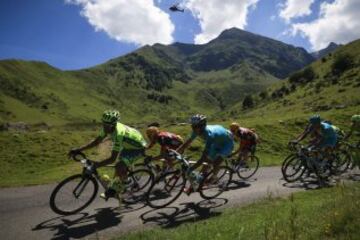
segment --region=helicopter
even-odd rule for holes
[[[173,12],[178,12],[176,11],[180,12],[184,12],[184,8],[179,7],[179,3],[177,3],[173,5],[168,9]]]

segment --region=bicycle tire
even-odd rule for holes
[[[258,170],[260,161],[258,157],[254,155],[252,155],[251,157],[250,155],[251,160],[249,159],[246,161],[254,161],[255,165],[253,170],[251,170],[250,174],[246,175],[245,174],[244,175],[245,171],[240,171],[242,170],[246,170],[246,168],[241,168],[243,167],[238,168],[236,172],[237,172],[238,177],[241,179],[246,180],[253,176],[257,171]]]
[[[214,170],[212,170],[204,176],[204,177],[199,186],[199,193],[202,198],[209,200],[217,197],[225,191],[226,191],[229,184],[231,183],[232,179],[232,173],[233,173],[232,169],[226,166],[220,166],[219,168],[218,175],[217,173],[218,178],[216,182],[211,184],[215,184],[219,186],[219,191],[211,195],[210,194],[210,190],[209,192],[206,190],[212,189],[207,186],[207,180],[211,181],[210,180],[213,175]],[[220,183],[220,179],[221,180],[225,181]],[[228,176],[228,178],[225,177]],[[220,173],[220,178],[219,176]]]
[[[146,186],[151,186],[154,180],[154,177],[151,171],[147,169],[137,169],[128,173],[128,177],[131,181],[131,182],[127,184],[125,191],[121,194],[123,194],[122,202],[126,203],[127,204],[134,204],[143,200],[144,200],[148,190],[146,190]],[[141,182],[141,181],[146,181],[142,183]],[[148,176],[146,177],[144,179],[144,176]]]
[[[287,156],[283,161],[281,167],[281,171],[283,172],[286,165],[288,161],[296,155],[297,154],[291,154]]]
[[[338,161],[336,168],[337,166],[336,172],[339,174],[345,173],[350,167],[350,166],[352,162],[352,157],[350,153],[348,151],[344,150],[340,150],[336,155],[337,163]],[[343,159],[339,156],[344,156],[344,158]]]
[[[291,155],[291,157],[288,157],[285,165],[283,169],[282,167],[282,174],[285,181],[290,183],[299,180],[303,175],[306,170],[306,168],[303,164],[303,162],[301,158],[298,157],[300,156],[295,155]],[[291,170],[295,170],[293,172],[289,171]],[[295,169],[294,167],[295,165]]]
[[[98,191],[98,183],[96,179],[94,177],[81,174],[77,174],[69,177],[60,182],[55,188],[52,193],[50,197],[50,206],[52,210],[56,213],[60,215],[71,215],[79,212],[87,207],[95,198]],[[74,185],[76,185],[75,189],[73,189],[73,195],[76,188],[82,187],[81,186],[85,180],[85,186],[83,187],[83,191],[88,185],[86,184],[92,183],[93,187],[94,187],[91,194],[90,194],[88,199],[85,203],[74,209],[68,210],[64,209],[61,207],[56,203],[56,199],[59,195],[61,191],[59,190],[62,190],[70,183],[76,182],[74,181],[78,180],[78,183]],[[65,204],[68,206],[71,204]]]
[[[149,206],[156,209],[162,208],[167,206],[174,202],[182,193],[187,181],[183,173],[179,170],[175,171],[167,172],[161,175],[154,181],[146,195],[146,201]],[[163,191],[161,193],[165,192],[169,194],[175,190],[176,192],[172,196],[161,202],[160,200],[159,202],[155,201],[159,191]],[[182,181],[181,184],[178,184],[178,180]]]

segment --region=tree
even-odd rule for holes
[[[335,75],[340,75],[345,71],[353,67],[354,63],[354,61],[353,57],[348,54],[341,54],[337,56],[336,57],[332,65],[332,73]]]
[[[249,95],[245,96],[245,97],[242,104],[244,110],[245,109],[252,108],[254,105],[254,101],[252,95]]]

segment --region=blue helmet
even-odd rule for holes
[[[321,120],[320,115],[316,114],[316,115],[311,116],[309,119],[310,124],[314,125],[315,124],[320,124],[321,122]]]
[[[206,117],[205,115],[197,114],[191,117],[189,121],[192,126],[195,127],[205,126],[207,121],[206,122]]]

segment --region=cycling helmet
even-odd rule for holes
[[[150,126],[152,127],[147,128],[146,133],[147,137],[152,141],[159,133],[160,132],[158,128],[154,126]]]
[[[230,131],[233,132],[234,132],[239,129],[240,125],[238,123],[234,122],[230,124]]]
[[[309,119],[310,124],[320,124],[321,122],[321,120],[320,115],[316,114],[316,115],[311,116]]]
[[[360,115],[354,115],[351,117],[351,121],[355,123],[360,123]]]
[[[103,113],[102,117],[102,121],[103,123],[112,124],[116,124],[120,119],[120,115],[119,111],[115,110],[107,110]]]
[[[195,115],[193,115],[190,119],[190,123],[193,127],[204,126],[205,126],[207,121],[206,122],[206,117],[205,115],[197,114]]]

